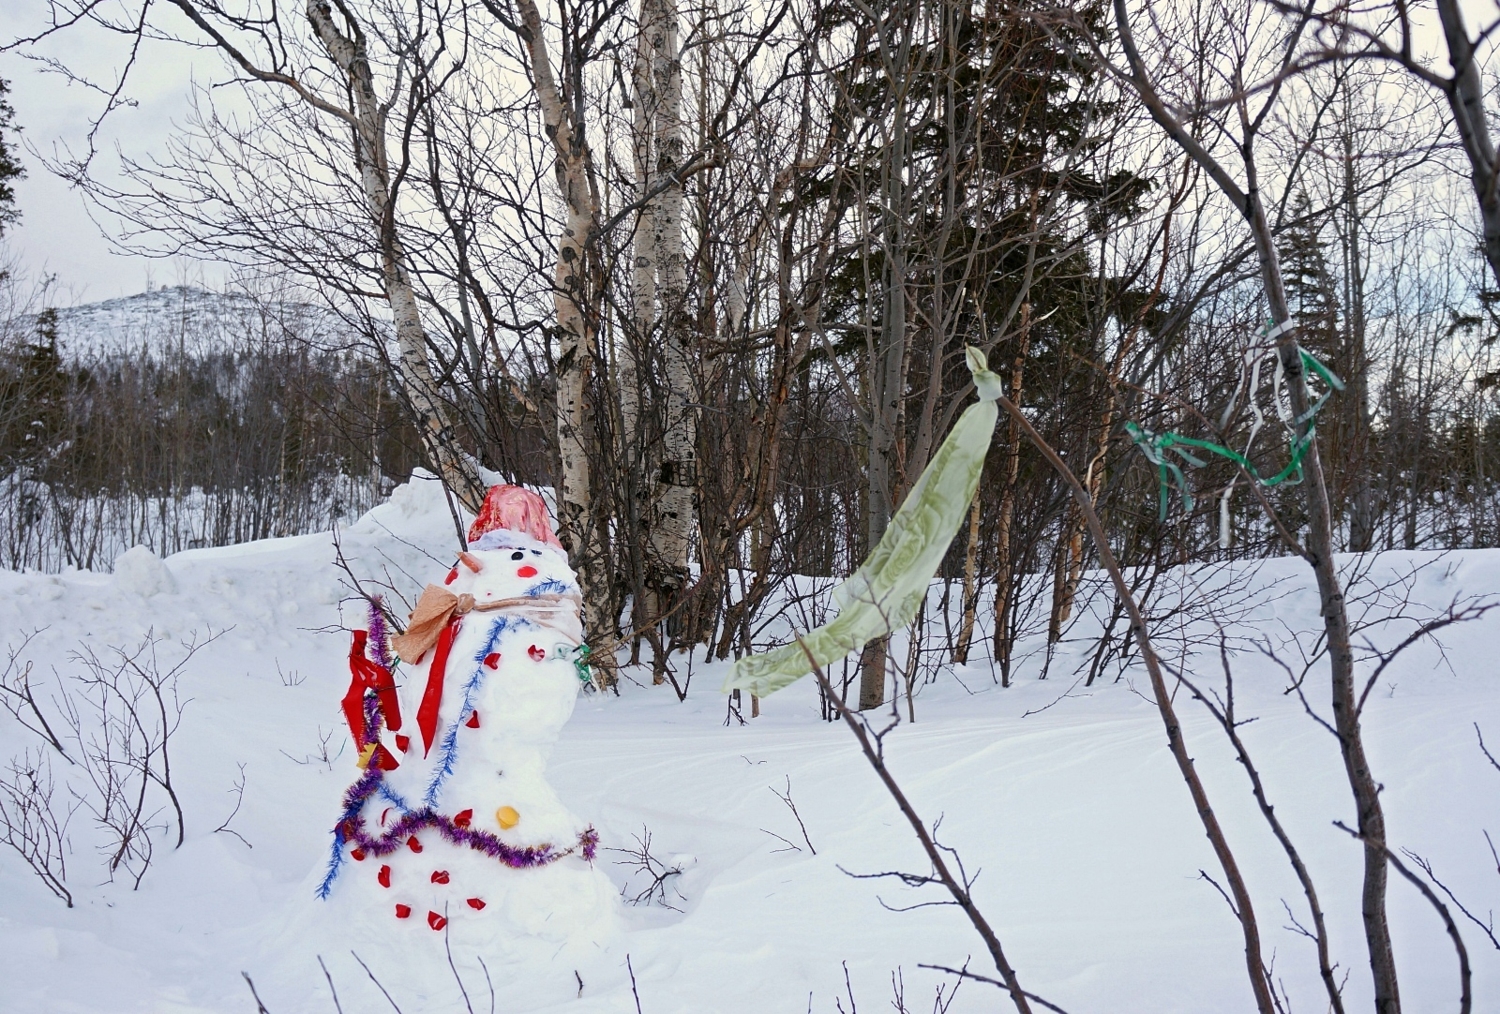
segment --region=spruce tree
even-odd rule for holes
[[[19,129],[15,124],[15,111],[7,100],[10,89],[9,83],[0,78],[0,237],[8,227],[16,223],[20,217],[20,212],[15,203],[14,181],[24,177],[25,171],[19,159],[17,136]]]

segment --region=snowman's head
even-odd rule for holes
[[[480,511],[468,533],[468,552],[461,554],[447,582],[454,594],[471,594],[481,610],[487,603],[546,595],[577,595],[577,577],[569,566],[565,551],[552,530],[550,517],[543,499],[537,493],[519,486],[499,485],[490,488]]]
[[[509,599],[533,597],[544,595],[575,595],[579,592],[576,576],[563,555],[553,550],[533,545],[515,544],[491,549],[474,549],[467,555],[482,568],[476,573],[462,560],[457,565],[458,577],[451,590],[461,594],[466,592],[474,597],[476,607],[482,608],[488,603]]]

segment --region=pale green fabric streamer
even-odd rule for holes
[[[882,539],[856,573],[833,591],[832,602],[839,611],[834,620],[803,635],[801,644],[795,642],[762,654],[747,656],[736,662],[724,687],[725,692],[743,688],[763,697],[811,673],[813,662],[824,668],[873,640],[911,622],[940,563],[969,509],[998,417],[997,399],[1002,391],[1001,378],[989,370],[983,352],[970,346],[965,355],[980,401],[965,410],[888,525]]]

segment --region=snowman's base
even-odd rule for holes
[[[482,910],[455,911],[452,899],[447,901],[448,918],[435,930],[427,915],[443,902],[436,895],[404,919],[395,918],[393,896],[354,882],[346,869],[330,899],[307,901],[249,970],[268,1008],[280,1014],[324,1014],[333,1009],[318,957],[322,957],[345,1010],[388,1008],[371,975],[404,1012],[466,1010],[459,980],[476,1010],[489,1010],[489,989],[495,989],[496,1010],[517,1011],[549,1006],[577,996],[581,985],[588,994],[619,977],[624,958],[616,953],[621,927],[618,893],[604,872],[572,855],[542,867],[520,870],[484,868],[486,903]],[[475,854],[476,870],[467,869],[469,856],[448,856],[445,865],[472,885],[483,857]],[[318,941],[310,954],[307,941]]]

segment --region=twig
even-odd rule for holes
[[[370,979],[377,987],[380,990],[397,1014],[403,1014],[400,1008],[383,985],[356,952],[351,950],[351,954]]]
[[[43,627],[25,633],[19,645],[7,649],[6,665],[0,673],[0,705],[12,714],[22,726],[42,738],[70,763],[74,763],[37,703],[30,678],[34,663],[27,661],[16,674],[16,666],[20,656],[33,639],[47,628]],[[23,714],[23,709],[29,711],[38,724],[33,726]]]
[[[1402,849],[1403,853],[1414,862],[1433,883],[1437,885],[1468,919],[1481,929],[1496,950],[1500,950],[1500,940],[1496,936],[1491,925],[1478,919],[1435,874],[1432,865],[1428,860],[1409,849]]]
[[[996,401],[1066,485],[1083,516],[1100,561],[1128,615],[1143,664],[1146,668],[1171,752],[1236,903],[1244,941],[1247,974],[1260,1014],[1271,1014],[1274,1007],[1261,956],[1262,944],[1250,893],[1189,752],[1166,683],[1161,662],[1152,640],[1146,619],[1115,556],[1091,496],[1057,451],[1039,434],[1026,414],[1012,401],[1001,394]]]
[[[957,976],[962,979],[970,979],[994,985],[1003,989],[1008,988],[1004,982],[968,971],[966,966],[962,969],[954,969],[948,966],[928,964],[918,964],[920,968],[940,971]],[[1068,1014],[1064,1009],[1034,994],[1027,992],[1025,996],[1039,1005],[1058,1014]]]
[[[1480,748],[1491,765],[1498,771],[1500,771],[1500,764],[1487,748],[1483,740],[1482,733],[1477,722],[1473,724],[1478,738]]]
[[[215,833],[229,833],[238,839],[248,847],[253,849],[253,845],[238,832],[228,826],[240,809],[246,784],[244,771],[246,766],[244,763],[239,763],[239,777],[230,791],[236,793],[236,801],[232,811],[219,826],[215,829]]]
[[[1362,713],[1365,704],[1379,677],[1392,661],[1413,644],[1432,635],[1444,627],[1477,619],[1493,609],[1500,607],[1500,603],[1490,602],[1478,605],[1472,603],[1459,610],[1456,601],[1450,604],[1448,614],[1425,623],[1388,651],[1377,653],[1380,661],[1367,680],[1356,707],[1356,713]]]
[[[265,1006],[259,997],[252,979],[247,972],[242,970],[241,974],[248,986],[256,1003],[256,1010],[257,1014],[271,1014]]]
[[[1310,910],[1315,932],[1307,932],[1292,918],[1297,928],[1315,943],[1320,975],[1327,995],[1331,1014],[1344,1014],[1340,983],[1336,981],[1333,962],[1330,956],[1324,914],[1310,873],[1268,798],[1260,775],[1239,732],[1245,722],[1237,720],[1234,708],[1234,676],[1229,656],[1228,638],[1221,626],[1219,632],[1219,654],[1225,681],[1225,697],[1223,701],[1209,699],[1182,671],[1168,665],[1175,677],[1194,697],[1202,703],[1223,729],[1250,781],[1253,795],[1264,818],[1283,849],[1298,879]],[[1281,662],[1267,646],[1260,646],[1274,661]],[[1207,880],[1207,873],[1199,871]]]
[[[642,1014],[642,1008],[635,977],[629,954],[627,952],[626,959],[627,967],[630,977],[633,996],[637,1014]]]
[[[340,1002],[331,975],[326,967],[321,955],[317,955],[317,960],[330,989],[336,1014],[343,1014]]]
[[[811,842],[806,827],[791,796],[790,781],[789,776],[786,776],[786,788],[785,793],[779,792],[772,787],[767,787],[789,808],[797,822],[809,850],[814,855],[818,854]]]
[[[643,826],[642,834],[633,835],[639,847],[635,850],[610,848],[606,850],[623,854],[629,858],[615,861],[621,865],[633,865],[635,871],[644,873],[651,878],[647,886],[633,897],[627,897],[628,884],[621,889],[621,896],[631,905],[649,904],[655,902],[673,911],[682,911],[666,901],[666,887],[671,878],[679,876],[684,872],[680,866],[669,866],[650,853],[650,848],[652,837],[649,829]],[[673,886],[680,900],[686,898]]]
[[[850,1010],[847,1014],[857,1014],[857,1005],[852,990],[852,986],[846,960],[841,962],[844,974],[846,989],[846,993],[850,1001]],[[842,1014],[842,1005],[836,1001],[836,1006]]]
[[[853,733],[864,755],[911,826],[934,869],[956,903],[961,907],[984,942],[997,969],[1003,979],[1019,1014],[1031,1014],[1028,997],[1021,988],[1016,974],[1006,958],[997,936],[972,899],[967,885],[954,878],[942,854],[925,825],[884,763],[880,739],[884,733],[872,738],[867,722],[852,711],[835,695],[826,675],[813,657],[805,642],[798,636],[797,640],[807,655],[815,675],[834,709]]]
[[[495,1002],[496,996],[492,980],[486,964],[483,959],[482,955],[475,955],[484,973],[489,994],[490,1000],[490,1010],[489,1014],[494,1014]]]
[[[1467,951],[1457,927],[1446,907],[1431,889],[1405,866],[1382,842],[1373,841],[1338,820],[1333,825],[1356,839],[1381,851],[1394,869],[1418,889],[1439,915],[1454,946],[1458,958],[1461,990],[1460,1014],[1470,1014],[1472,1006],[1471,971]]]
[[[445,954],[449,968],[458,984],[465,1003],[465,1007],[469,1014],[474,1014],[471,1002],[464,983],[457,969],[451,953],[447,905],[444,904],[444,915],[445,919],[443,931]]]

